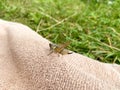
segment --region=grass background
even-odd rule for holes
[[[2,19],[19,22],[24,24],[30,27],[38,33],[44,37],[55,43],[62,43],[67,41],[71,41],[71,44],[67,48],[73,51],[84,55],[102,62],[109,63],[115,63],[120,64],[120,5],[120,0],[1,0],[0,3],[0,18]]]

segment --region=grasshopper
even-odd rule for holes
[[[50,49],[50,53],[48,55],[52,54],[54,51],[54,53],[58,53],[63,55],[68,54],[72,54],[72,52],[68,51],[70,50],[65,49],[70,43],[71,42],[66,42],[66,43],[58,45],[50,43],[49,45]]]

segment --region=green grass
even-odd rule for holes
[[[14,21],[16,21],[27,25],[37,32],[38,33],[51,41],[55,43],[62,43],[67,41],[71,41],[71,43],[69,47],[68,48],[73,51],[84,55],[97,60],[108,63],[115,63],[120,64],[120,13],[120,9],[119,4],[120,6],[120,0],[111,0],[112,1],[114,1],[111,3],[110,0],[7,0],[2,0],[4,1],[0,1],[0,18],[7,20]]]

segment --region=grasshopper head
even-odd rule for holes
[[[54,50],[57,46],[56,44],[49,43],[50,50]]]

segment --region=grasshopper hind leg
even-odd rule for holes
[[[53,51],[49,51],[51,52],[48,54],[48,56],[53,53]]]

